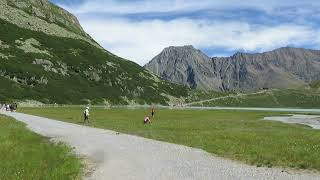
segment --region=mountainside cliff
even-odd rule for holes
[[[87,103],[102,104],[126,104],[137,103],[142,104],[149,103],[166,104],[172,99],[187,95],[188,90],[184,87],[167,82],[160,79],[135,63],[116,56],[105,50],[88,35],[84,32],[75,16],[45,0],[0,0],[0,102],[15,100],[35,100],[44,103],[79,104]]]
[[[178,84],[183,84],[193,88],[209,90],[234,91],[244,91],[257,90],[263,88],[289,88],[301,86],[308,84],[313,81],[320,79],[320,51],[297,48],[280,48],[269,52],[253,54],[243,53],[237,53],[230,57],[216,57],[210,58],[198,50],[190,46],[184,46],[180,47],[172,47],[166,48],[158,55],[145,65],[145,68],[165,79]]]

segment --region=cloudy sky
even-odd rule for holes
[[[201,0],[197,1],[193,0],[50,0],[76,15],[84,29],[88,33],[103,46],[110,51],[120,56],[136,62],[141,65],[143,65],[150,60],[164,48],[170,46],[192,45],[197,48],[200,49],[210,56],[228,56],[238,51],[247,52],[259,52],[266,51],[285,46],[320,49],[320,1],[316,0],[245,0]]]

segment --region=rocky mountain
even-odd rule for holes
[[[90,103],[99,104],[124,104],[137,103],[141,104],[150,103],[166,104],[171,100],[183,96],[187,96],[188,91],[187,88],[164,81],[133,62],[120,58],[104,49],[98,44],[87,34],[83,30],[76,17],[46,0],[0,0],[0,102],[15,100],[35,100],[44,103],[53,103],[76,104]]]
[[[191,46],[184,46],[180,47],[170,47],[166,48],[158,55],[145,65],[145,68],[165,79],[178,84],[183,84],[193,88],[198,88],[208,90],[235,91],[244,91],[257,90],[263,88],[291,88],[305,85],[315,80],[320,79],[320,51],[297,48],[280,48],[269,52],[252,54],[244,53],[237,53],[230,57],[216,57],[210,58],[200,51]]]
[[[59,7],[51,4],[49,1],[45,0],[27,0],[29,1],[23,0],[6,0],[7,4],[7,5],[12,7],[23,11],[34,17],[42,19],[50,23],[53,23],[61,26],[73,32],[87,36],[86,35],[86,34],[83,30],[79,22],[75,16]],[[31,26],[35,25],[32,21],[28,21],[27,20],[26,25]],[[14,18],[11,16],[7,16],[7,18]],[[10,13],[8,12],[3,12],[8,14]]]

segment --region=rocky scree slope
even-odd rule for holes
[[[193,88],[197,88],[207,90],[234,91],[250,91],[269,88],[292,88],[306,85],[315,80],[320,79],[320,51],[297,48],[280,48],[269,52],[253,54],[243,53],[237,53],[230,57],[216,57],[210,58],[200,51],[191,46],[183,46],[181,47],[170,47],[166,48],[158,55],[145,65],[145,68],[165,79],[178,84],[186,85]]]
[[[187,96],[188,91],[187,88],[164,81],[133,62],[118,57],[105,50],[83,31],[77,19],[69,13],[45,0],[0,0],[0,102],[15,100],[35,100],[46,103],[81,104],[85,103],[104,104],[124,104],[137,103],[141,104],[150,103],[166,104],[171,100],[183,96]]]

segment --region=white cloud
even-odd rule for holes
[[[164,48],[168,46],[193,45],[197,48],[202,49],[223,49],[223,53],[240,49],[251,51],[265,51],[280,47],[289,45],[301,47],[304,45],[320,48],[320,39],[318,35],[320,31],[317,20],[319,17],[319,11],[314,11],[320,8],[320,1],[316,0],[306,0],[302,1],[296,0],[270,0],[266,1],[258,0],[248,0],[246,1],[234,0],[223,1],[219,0],[203,0],[199,1],[189,0],[90,0],[86,0],[80,4],[75,4],[63,7],[79,16],[80,21],[85,30],[95,39],[108,50],[120,56],[134,61],[142,65],[159,53]],[[209,17],[200,17],[200,19],[191,19],[186,12],[194,12],[209,9],[212,11],[219,10],[228,12],[246,8],[250,8],[254,10],[263,11],[267,14],[265,21],[259,22],[237,22],[237,20],[242,18],[236,16],[230,20],[219,20],[213,15]],[[125,19],[129,15],[137,13],[145,13],[149,15],[159,13],[168,20],[148,19],[139,16],[139,20]],[[180,18],[174,17],[175,12],[185,14],[184,18]],[[285,22],[291,22],[286,24],[281,21],[274,23],[278,17],[288,20]],[[312,17],[316,20],[311,20],[304,17]],[[269,20],[271,25],[264,24]],[[166,15],[172,12],[171,17]],[[248,14],[253,16],[256,14]]]
[[[136,62],[142,66],[149,60],[150,60],[164,48],[168,46],[193,45],[197,48],[207,48],[205,49],[222,48],[228,50],[244,49],[250,51],[264,51],[269,50],[283,46],[291,45],[298,46],[302,44],[310,42],[314,39],[318,39],[316,31],[310,28],[302,26],[290,24],[277,25],[272,27],[261,25],[254,25],[246,23],[218,21],[211,22],[203,20],[181,19],[174,19],[169,21],[157,20],[132,21],[125,19],[107,19],[103,20],[81,19],[81,22],[85,30],[107,49],[120,56]]]
[[[78,14],[85,13],[95,13],[100,12],[118,14],[142,13],[159,12],[167,12],[190,11],[194,11],[207,9],[232,8],[252,8],[266,10],[271,10],[274,8],[285,7],[283,6],[299,7],[307,5],[311,5],[315,7],[320,5],[320,2],[317,0],[306,0],[302,1],[296,0],[270,0],[266,1],[260,0],[229,0],[225,1],[217,0],[202,0],[200,1],[188,0],[132,0],[128,1],[110,0],[87,0],[80,4],[75,4],[71,6],[66,6],[64,7],[73,12]]]

